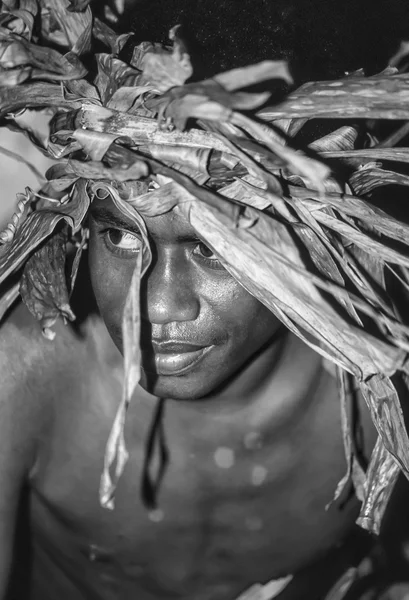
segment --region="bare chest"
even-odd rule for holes
[[[343,515],[328,513],[324,510],[344,469],[341,440],[330,433],[321,437],[321,447],[318,453],[312,425],[307,436],[304,425],[277,440],[267,434],[269,423],[255,423],[245,411],[231,420],[164,407],[161,417],[162,435],[153,435],[156,405],[143,397],[131,407],[126,437],[130,457],[117,491],[115,508],[112,512],[99,507],[98,492],[106,442],[112,422],[119,384],[115,379],[101,377],[86,399],[82,386],[70,390],[78,396],[61,404],[35,476],[32,506],[33,530],[45,562],[52,556],[57,568],[68,570],[68,577],[75,579],[82,573],[80,585],[98,592],[97,598],[132,598],[136,591],[140,600],[173,595],[177,597],[207,597],[232,597],[253,582],[264,581],[291,572],[331,545],[340,531],[350,526],[353,507]],[[339,431],[336,410],[321,415],[335,431]],[[154,499],[157,504],[155,509],[145,506]]]

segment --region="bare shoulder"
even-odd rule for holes
[[[21,489],[28,480],[37,459],[40,440],[44,438],[45,429],[52,416],[52,396],[65,383],[60,380],[59,374],[64,363],[73,370],[72,362],[80,358],[75,350],[83,344],[72,328],[65,327],[62,323],[57,324],[58,334],[54,343],[43,337],[40,326],[20,302],[7,316],[0,326],[0,490],[0,599],[7,584],[11,562],[15,522]]]
[[[13,431],[13,443],[18,445],[20,458],[24,462],[26,454],[28,461],[33,458],[36,442],[50,417],[53,399],[61,394],[75,374],[78,367],[86,358],[87,336],[58,321],[56,325],[56,336],[54,340],[47,340],[42,334],[40,325],[31,315],[23,304],[19,303],[0,325],[0,371],[2,384],[0,390],[0,432],[6,440],[8,431]]]
[[[72,331],[61,323],[57,322],[56,327],[56,339],[51,341],[46,339],[42,334],[40,325],[32,316],[21,301],[0,325],[0,366],[3,385],[5,381],[10,386],[15,386],[20,394],[35,391],[31,386],[40,385],[46,382],[53,373],[53,369],[59,361],[68,359],[75,356],[72,352],[73,348],[76,344],[75,336]],[[27,385],[32,389],[23,389]]]

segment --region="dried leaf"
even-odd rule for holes
[[[400,45],[398,49],[391,59],[389,60],[389,64],[393,67],[395,67],[399,65],[399,63],[409,55],[409,41],[401,41]]]
[[[71,0],[41,0],[41,15],[42,35],[45,40],[52,45],[55,45],[70,51],[69,56],[85,54],[91,50],[92,14],[90,8],[85,5],[81,6],[81,13],[77,10],[72,10],[73,6]]]
[[[182,201],[180,197],[180,188],[172,181],[152,191],[145,194],[134,196],[130,196],[127,200],[127,202],[145,216],[151,217],[166,213],[173,209],[178,204]]]
[[[0,119],[6,116],[10,113],[16,113],[22,109],[33,108],[57,107],[62,108],[71,108],[75,107],[79,108],[81,104],[80,100],[77,102],[65,99],[62,93],[61,85],[43,82],[36,82],[34,83],[28,83],[14,87],[0,87]]]
[[[20,293],[25,304],[34,318],[40,321],[45,337],[52,339],[55,335],[52,328],[59,317],[73,321],[75,316],[70,308],[65,271],[66,253],[66,246],[68,234],[66,226],[57,232],[52,234],[32,255],[25,264],[20,284]]]
[[[104,467],[100,485],[100,502],[103,507],[113,509],[115,490],[128,458],[124,435],[125,416],[130,402],[140,378],[140,364],[141,360],[140,345],[140,282],[144,274],[149,267],[151,260],[151,256],[146,227],[142,219],[135,210],[120,199],[118,195],[113,195],[114,202],[127,216],[137,223],[142,237],[141,247],[136,257],[136,263],[125,305],[122,323],[122,331],[124,362],[124,377],[123,394],[107,444],[104,460]],[[110,473],[110,468],[114,468],[114,474]]]
[[[351,421],[351,414],[350,405],[356,400],[356,396],[348,383],[349,375],[344,371],[338,367],[337,370],[337,376],[341,408],[341,422],[345,456],[347,464],[347,469],[345,474],[338,484],[332,503],[338,500],[345,490],[350,481],[352,480],[357,498],[362,502],[364,501],[366,489],[366,478],[364,470],[359,461],[356,451],[354,440],[354,433]]]
[[[148,86],[126,86],[124,85],[115,91],[107,103],[107,107],[119,111],[137,113],[138,108],[142,107],[144,95],[152,89]]]
[[[343,194],[327,192],[319,195],[316,191],[294,186],[289,186],[289,190],[292,200],[296,202],[301,199],[304,204],[308,205],[310,210],[317,212],[316,219],[325,219],[329,217],[328,222],[332,220],[330,215],[324,215],[323,207],[324,209],[326,204],[336,209],[339,213],[353,217],[374,228],[381,234],[401,242],[407,246],[409,239],[409,226],[402,222],[395,219],[374,205],[364,199],[347,194]]]
[[[50,80],[54,81],[74,79],[79,79],[86,75],[87,71],[76,55],[71,53],[64,56],[57,51],[51,48],[45,48],[29,42],[23,37],[12,34],[5,35],[0,31],[0,66],[4,69],[11,69],[23,67],[30,67],[31,71],[30,75],[32,79]]]
[[[105,23],[96,17],[94,20],[93,33],[96,39],[97,39],[106,45],[114,56],[117,56],[121,51],[127,42],[134,33],[127,33],[119,35],[115,32]]]
[[[319,190],[323,190],[325,180],[330,176],[330,169],[321,162],[310,158],[305,155],[277,142],[274,135],[270,135],[267,128],[238,113],[235,113],[233,123],[246,129],[256,137],[265,143],[268,148],[282,160],[293,173],[302,175],[309,181],[314,189]]]
[[[37,0],[24,0],[24,2],[14,2],[7,6],[8,3],[3,1],[0,6],[0,27],[7,29],[11,32],[24,37],[29,41],[32,35],[35,17],[37,16],[38,10],[38,5]]]
[[[234,227],[233,223],[228,224],[221,212],[215,212],[212,206],[193,201],[179,204],[177,208],[185,214],[201,239],[219,256],[227,269],[245,288],[274,312],[278,308],[320,342],[322,350],[341,366],[356,376],[359,380],[366,379],[375,373],[393,374],[400,360],[404,360],[404,354],[373,338],[364,330],[359,330],[344,323],[342,331],[339,327],[339,317],[311,285],[307,282],[313,280],[320,287],[323,283],[301,269],[302,260],[294,243],[288,235],[288,230],[277,222],[259,214],[256,224],[251,229]]]
[[[345,151],[354,149],[358,135],[358,131],[356,127],[348,126],[343,126],[335,131],[309,144],[309,148],[317,152],[322,152]]]
[[[408,473],[409,457],[409,441],[404,419],[403,413],[398,395],[394,385],[390,378],[379,375],[375,375],[360,385],[362,393],[370,410],[373,422],[378,431],[386,450],[393,455],[405,472]]]
[[[79,180],[75,185],[70,201],[66,204],[58,206],[53,206],[53,208],[40,209],[31,213],[24,221],[19,229],[18,234],[9,244],[3,245],[0,249],[0,285],[10,275],[15,272],[22,266],[29,256],[53,231],[56,226],[61,220],[65,220],[74,232],[79,229],[88,209],[89,204],[89,200],[86,188],[86,184],[83,180]]]
[[[409,120],[409,110],[406,99],[407,95],[409,74],[387,75],[386,73],[369,77],[348,77],[334,81],[319,81],[305,84],[287,96],[284,101],[275,106],[262,109],[258,114],[260,118],[270,121],[285,118],[330,118],[393,119]]]
[[[75,255],[71,270],[70,281],[70,295],[72,295],[79,269],[80,263],[84,249],[87,247],[89,236],[89,232],[88,228],[81,228],[81,238],[77,246],[76,254]]]
[[[32,73],[32,67],[24,67],[26,68],[9,69],[5,70],[0,68],[0,87],[8,87],[12,88],[22,83],[31,77]]]
[[[19,292],[20,283],[18,282],[13,284],[5,290],[3,289],[1,294],[0,301],[0,319],[3,319],[7,312],[14,303],[18,298],[20,293]]]
[[[364,195],[370,193],[376,188],[388,185],[398,185],[409,186],[409,176],[393,171],[387,170],[377,167],[367,165],[367,166],[354,172],[352,176],[350,177],[349,182],[354,192],[359,195]]]
[[[170,30],[170,39],[174,42],[172,52],[165,48],[158,48],[158,46],[151,46],[138,61],[139,67],[143,71],[143,75],[142,79],[143,85],[150,84],[158,93],[163,93],[174,87],[183,85],[187,79],[191,77],[193,71],[189,56],[183,43],[179,37],[179,25]]]
[[[208,174],[208,166],[212,150],[208,148],[196,148],[185,146],[151,144],[148,146],[139,148],[139,152],[145,153],[155,159],[173,166],[176,164],[183,165],[195,172]]]
[[[348,159],[350,164],[352,164],[350,159],[354,159],[354,160],[358,167],[366,161],[373,161],[382,160],[407,163],[409,162],[409,148],[391,148],[373,147],[370,148],[346,151],[341,151],[321,152],[320,155],[324,158],[331,158]]]
[[[81,129],[77,129],[69,135],[78,142],[80,146],[91,160],[96,161],[101,161],[111,144],[117,141],[122,141],[126,142],[128,138],[116,136],[108,133],[102,133]]]
[[[97,89],[103,104],[108,106],[110,100],[119,89],[126,86],[139,86],[140,74],[138,70],[119,59],[109,54],[97,54],[97,63],[98,73],[94,83]]]
[[[375,534],[379,534],[381,526],[382,519],[400,471],[399,465],[390,453],[386,449],[380,436],[378,439],[372,454],[371,461],[367,473],[367,488],[365,501],[362,507],[357,523],[359,525],[365,529]]]
[[[214,78],[200,83],[193,83],[180,87],[175,87],[169,90],[156,104],[159,111],[159,122],[163,118],[170,119],[180,131],[185,129],[188,119],[192,118],[220,122],[228,122],[231,118],[233,109],[248,110],[257,108],[266,102],[271,93],[245,93],[239,92],[233,93],[227,92]],[[151,101],[148,106],[153,106]]]
[[[111,181],[115,180],[120,182],[136,180],[145,177],[149,174],[149,170],[147,164],[141,160],[135,160],[132,166],[128,167],[129,166],[114,168],[106,167],[102,162],[94,161],[83,162],[74,160],[69,160],[69,167],[76,176],[92,180],[106,179]]]
[[[286,61],[270,61],[266,60],[257,64],[242,68],[235,69],[216,75],[214,78],[224,89],[231,92],[263,82],[278,79],[284,80],[288,84],[292,84],[293,80]]]
[[[352,567],[347,570],[325,596],[325,600],[345,600],[346,595],[351,587],[358,578],[359,576],[358,570],[356,567]]]
[[[69,6],[68,6],[67,10],[71,12],[80,12],[86,9],[89,5],[91,1],[92,0],[69,0],[70,2]]]
[[[99,105],[101,104],[101,100],[96,87],[88,82],[84,79],[77,80],[71,80],[63,82],[64,96],[67,101],[72,100],[75,104],[79,101],[86,100],[93,102]]]
[[[208,133],[197,129],[192,129],[185,133],[173,131],[169,132],[162,131],[158,128],[158,124],[155,120],[134,115],[124,115],[118,111],[90,104],[83,104],[79,117],[82,128],[98,132],[112,133],[118,136],[122,136],[129,137],[135,145],[157,144],[159,145],[163,144],[210,148],[222,151],[226,151],[226,146]],[[1,101],[1,91],[0,93],[0,103]]]

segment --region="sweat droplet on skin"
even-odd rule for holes
[[[99,556],[99,552],[97,546],[92,544],[89,548],[88,557],[91,562],[96,562]]]
[[[230,448],[224,447],[218,447],[214,454],[214,460],[216,464],[219,468],[226,469],[230,469],[234,465],[235,461],[234,451]]]
[[[111,552],[105,548],[101,547],[96,544],[90,544],[85,547],[82,551],[87,557],[90,562],[101,563],[109,564],[111,562],[112,556]]]
[[[161,522],[164,518],[164,514],[163,510],[159,509],[158,509],[151,511],[149,514],[149,519],[153,522],[157,523]]]
[[[244,446],[249,450],[253,450],[260,449],[262,446],[262,437],[260,433],[256,431],[249,431],[244,437]]]
[[[253,531],[259,531],[261,530],[263,526],[263,522],[261,518],[255,516],[251,516],[246,518],[245,523],[248,530]]]
[[[265,467],[260,465],[257,465],[253,467],[251,475],[251,479],[252,483],[254,486],[258,486],[262,485],[265,481],[267,477],[268,472],[266,468]]]

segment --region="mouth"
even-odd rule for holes
[[[176,376],[184,374],[188,372],[198,365],[212,349],[215,346],[199,346],[185,343],[173,342],[157,343],[153,340],[155,371],[157,375],[168,376]]]

